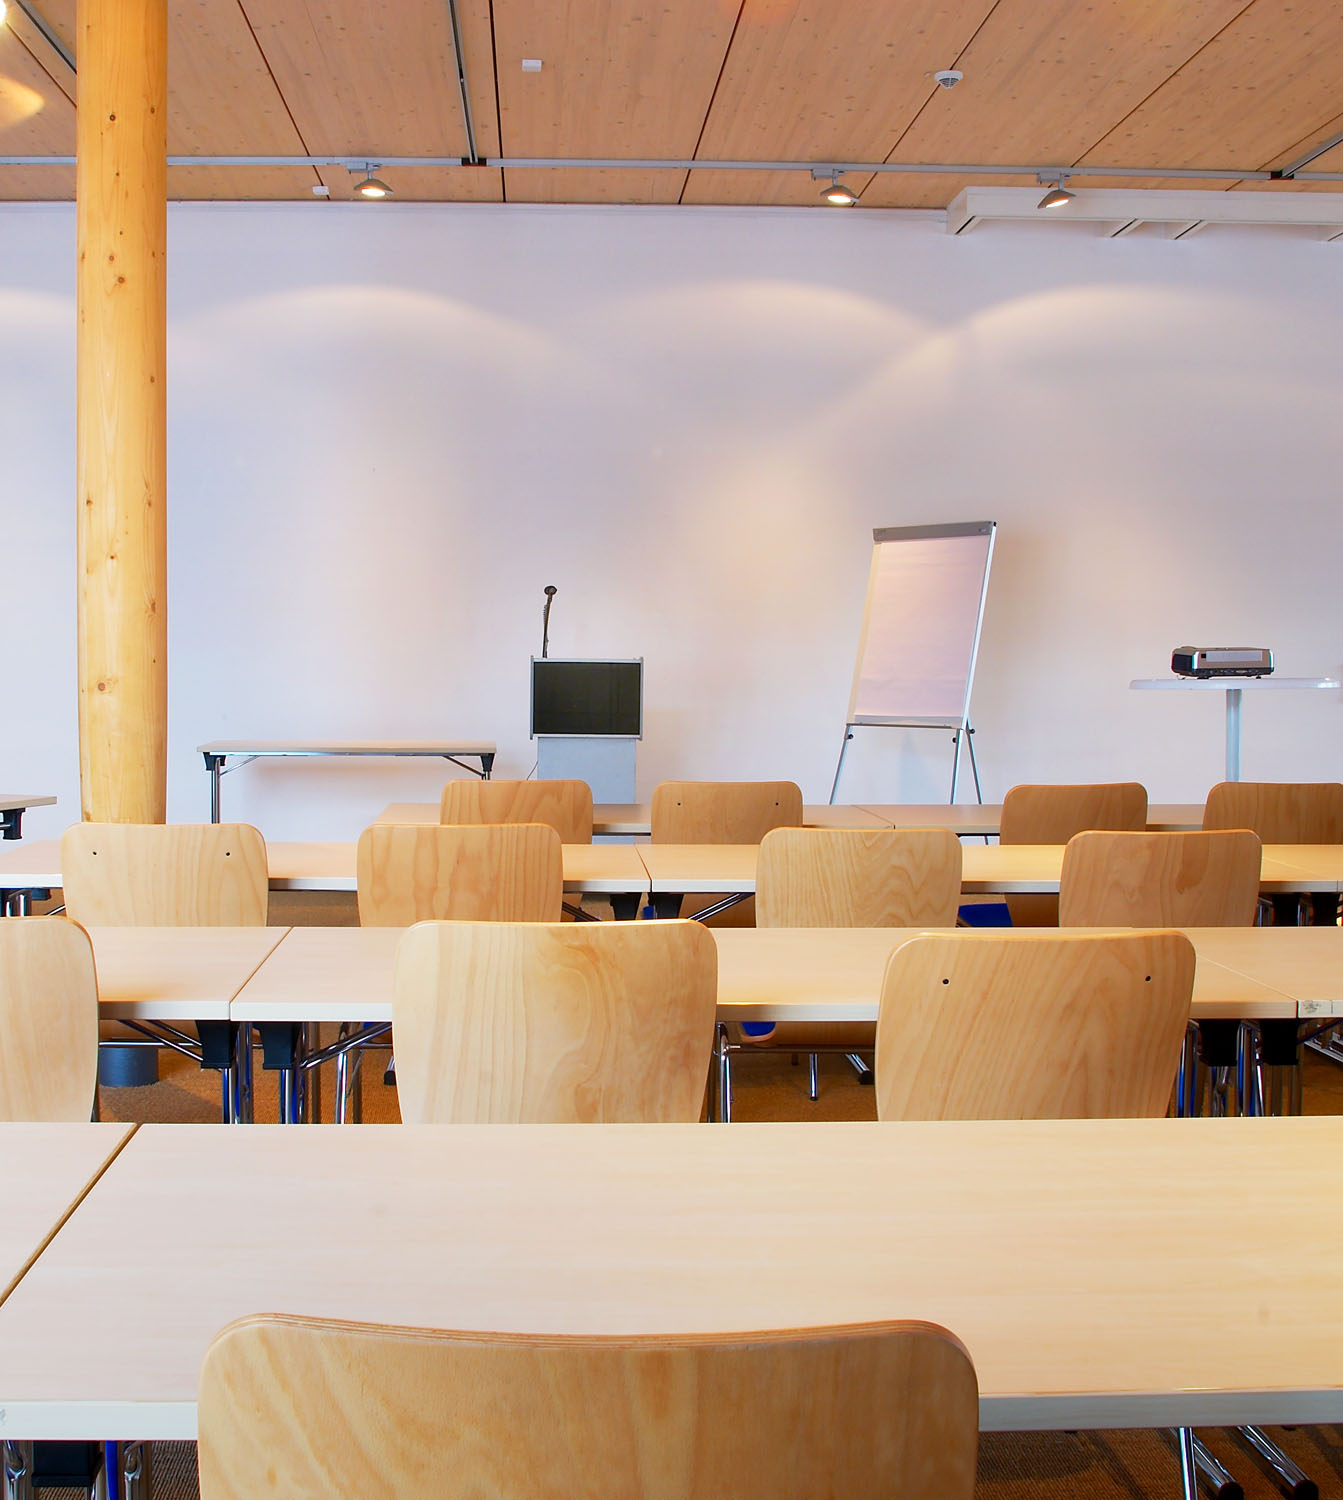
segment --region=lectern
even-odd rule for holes
[[[534,656],[531,662],[531,735],[537,742],[537,776],[542,779],[578,779],[589,783],[595,801],[611,803],[635,802],[637,744],[642,735],[643,659],[571,659]]]

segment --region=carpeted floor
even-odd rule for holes
[[[1164,1433],[1126,1432],[986,1435],[981,1441],[979,1497],[983,1500],[1171,1500],[1179,1494],[1179,1470],[1172,1443]],[[793,1066],[786,1054],[743,1058],[735,1065],[734,1114],[740,1120],[875,1119],[872,1089],[861,1086],[842,1058],[823,1057],[821,1098],[814,1105],[807,1096],[805,1067]],[[112,1120],[206,1122],[219,1119],[218,1075],[202,1072],[181,1056],[163,1054],[160,1081],[148,1087],[102,1090],[103,1117]],[[1343,1500],[1343,1428],[1271,1429],[1271,1435],[1316,1482],[1325,1500]],[[1243,1487],[1245,1500],[1274,1500],[1281,1492],[1233,1433],[1209,1431],[1200,1434]],[[156,1444],[153,1452],[155,1500],[186,1500],[197,1495],[193,1444]],[[1318,1058],[1306,1065],[1304,1107],[1307,1113],[1343,1113],[1343,1069]],[[272,921],[288,925],[354,921],[350,902],[293,898],[273,905]],[[396,1120],[395,1090],[382,1084],[380,1064],[369,1069],[364,1088],[364,1115],[368,1121]],[[274,1076],[257,1071],[256,1119],[274,1120],[278,1111]]]

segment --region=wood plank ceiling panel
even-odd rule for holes
[[[1247,0],[1123,0],[1001,0],[953,64],[966,75],[953,91],[935,89],[889,159],[896,161],[1066,165],[1074,162],[1157,90],[1243,10]],[[1035,178],[985,175],[977,177],[878,175],[863,196],[864,204],[885,207],[943,207],[967,184],[1035,185]],[[1122,164],[1147,165],[1146,156]]]
[[[239,0],[309,154],[365,157],[375,163],[387,156],[465,156],[469,148],[457,88],[457,73],[448,8],[441,0],[398,0],[371,4],[366,0]],[[388,168],[381,173],[402,200],[499,200],[499,173],[478,168]],[[343,167],[320,170],[333,199],[349,199],[354,179]]]
[[[0,155],[74,155],[75,111],[70,99],[15,32],[0,25]],[[74,199],[74,169],[70,167],[0,167],[0,201],[54,201]]]
[[[169,0],[168,149],[170,155],[296,155],[307,154],[236,0]],[[169,168],[167,190],[170,199],[240,200],[309,198],[317,178],[312,168],[199,168]],[[39,0],[43,17],[77,59],[76,0]]]
[[[940,91],[931,73],[950,66],[993,6],[991,0],[805,0],[746,0],[697,155],[705,159],[883,161],[931,95]],[[758,173],[695,171],[681,200],[687,203],[763,203],[820,206],[823,186],[804,172]],[[868,178],[848,180],[857,191]]]
[[[1102,138],[1082,160],[1100,164],[1241,167],[1262,168],[1266,163],[1288,159],[1296,143],[1325,137],[1339,110],[1339,77],[1343,70],[1343,0],[1254,0],[1169,81]],[[1197,186],[1186,181],[1170,180],[1142,186]]]
[[[502,154],[507,157],[686,158],[693,156],[738,15],[740,0],[696,0],[650,4],[645,0],[495,0],[494,15]],[[685,177],[676,171],[562,170],[511,169],[505,173],[509,201],[594,202],[676,202]],[[523,59],[540,59],[540,73],[522,73]]]

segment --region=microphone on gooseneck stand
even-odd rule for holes
[[[555,585],[547,585],[544,590],[546,598],[543,614],[543,638],[541,655],[543,659],[548,658],[548,631],[549,619],[554,597],[558,591]]]

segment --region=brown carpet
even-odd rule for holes
[[[1172,1500],[1179,1495],[1179,1468],[1172,1443],[1164,1433],[1122,1431],[1036,1434],[988,1434],[981,1441],[978,1500]],[[741,1121],[875,1119],[872,1089],[859,1086],[853,1070],[839,1057],[822,1057],[822,1095],[815,1105],[807,1098],[805,1066],[792,1066],[787,1055],[744,1056],[734,1066],[734,1115]],[[160,1082],[144,1088],[102,1090],[103,1117],[147,1122],[212,1121],[220,1118],[217,1074],[202,1072],[186,1059],[165,1052],[160,1061]],[[1318,1485],[1324,1500],[1343,1500],[1343,1428],[1270,1429],[1272,1436]],[[1281,1492],[1233,1433],[1207,1430],[1199,1434],[1243,1487],[1246,1500],[1275,1500]],[[186,1500],[197,1495],[194,1444],[154,1444],[154,1500]],[[354,923],[352,898],[272,897],[272,922],[288,925]],[[1319,1058],[1309,1058],[1305,1070],[1304,1108],[1307,1113],[1343,1113],[1343,1069]],[[364,1115],[369,1122],[397,1120],[395,1090],[381,1083],[383,1053],[373,1054],[364,1087]],[[278,1111],[274,1075],[256,1071],[256,1119],[275,1120]]]

